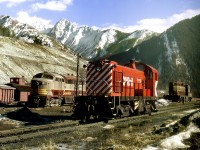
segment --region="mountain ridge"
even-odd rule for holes
[[[117,52],[116,50],[112,51],[112,45],[116,43],[115,42],[125,41],[129,41],[134,38],[136,42],[141,42],[154,35],[158,33],[156,33],[151,31],[145,30],[139,31],[135,31],[131,33],[124,33],[120,31],[113,29],[108,29],[104,30],[94,29],[90,27],[86,26],[81,26],[79,27],[74,24],[71,23],[65,19],[63,19],[59,21],[56,24],[48,34],[49,35],[55,38],[63,44],[67,46],[71,49],[76,53],[80,53],[80,55],[86,59],[90,60],[97,59],[106,55],[109,55]],[[138,34],[138,36],[126,38],[132,34],[137,34],[134,32],[141,32],[143,31],[145,33],[143,34]],[[141,37],[145,34],[146,31],[148,36]],[[133,41],[133,46],[137,45],[138,44]],[[124,51],[125,49],[121,50]]]

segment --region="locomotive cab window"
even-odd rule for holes
[[[144,65],[140,64],[138,64],[137,67],[138,70],[142,71],[146,70],[145,69]]]
[[[74,80],[66,80],[66,83],[69,84],[74,84]]]
[[[33,77],[36,78],[41,78],[43,74],[44,73],[40,73],[38,74],[37,74]]]
[[[148,79],[152,79],[152,71],[151,70],[147,70],[147,75]]]
[[[55,81],[62,82],[64,82],[64,79],[62,78],[56,78]]]
[[[155,80],[158,80],[158,76],[156,72],[155,75]]]

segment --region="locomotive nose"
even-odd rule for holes
[[[42,85],[42,82],[40,81],[32,80],[31,83],[31,87],[39,87],[37,86]]]
[[[37,95],[43,95],[47,94],[46,84],[48,83],[36,80],[32,80],[31,82],[32,94]]]

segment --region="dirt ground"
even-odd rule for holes
[[[33,125],[39,125],[57,122],[60,122],[71,119],[71,117],[69,117],[73,114],[67,110],[69,110],[68,106],[55,107],[37,108],[18,107],[16,106],[9,106],[5,107],[0,107],[0,131],[3,130],[7,130],[21,127]]]
[[[64,142],[68,143],[69,148],[79,147],[83,146],[90,149],[96,146],[104,148],[118,149],[112,145],[119,146],[125,144],[129,146],[135,145],[139,147],[142,140],[146,144],[160,139],[162,137],[158,134],[152,136],[151,132],[156,122],[161,123],[163,118],[162,116],[155,121],[152,116],[145,119],[139,124],[135,123],[118,126],[117,128],[117,124],[114,129],[108,130],[104,128],[109,126],[105,124],[101,125],[97,125],[93,127],[87,128],[81,128],[76,131],[73,131],[69,136],[65,134],[58,135],[51,137],[47,139],[42,139],[48,143],[52,137],[53,142],[63,143]],[[71,109],[67,106],[55,107],[37,108],[17,107],[11,106],[7,107],[1,106],[0,109],[0,130],[7,130],[22,127],[28,127],[34,125],[39,125],[57,122],[61,122],[66,120],[70,120],[72,113],[68,111]],[[187,150],[200,150],[200,133],[194,133],[191,138],[185,141],[186,144],[192,146]],[[200,118],[196,122],[200,129]],[[175,119],[175,116],[172,116],[171,120]],[[148,128],[148,132],[146,131]],[[138,133],[136,132],[141,131]]]

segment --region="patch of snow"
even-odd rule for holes
[[[61,143],[59,144],[54,145],[54,148],[57,150],[72,150],[74,149],[70,148],[69,147],[67,144]]]
[[[114,144],[113,147],[113,149],[126,149],[128,148],[124,145],[120,144]]]
[[[177,120],[174,121],[166,125],[165,127],[168,127],[173,125],[177,123],[179,121]]]
[[[95,138],[91,137],[88,137],[82,140],[85,141],[89,142],[93,141],[97,139],[95,136]]]
[[[161,140],[160,146],[161,148],[168,149],[183,148],[188,148],[189,146],[184,144],[183,141],[183,140],[191,138],[190,137],[191,133],[200,132],[200,129],[193,124],[190,124],[187,128],[185,132],[182,132],[178,134],[165,139],[162,142]]]
[[[136,39],[136,40],[133,46],[134,47],[140,43],[140,42],[145,40],[146,38],[147,40],[147,37],[151,36],[154,32],[147,30],[141,30],[137,31],[133,32],[133,33],[123,40],[124,41],[125,40]]]
[[[106,31],[101,37],[101,41],[100,39],[99,44],[97,47],[98,49],[98,47],[102,49],[112,43],[115,42],[115,38],[116,32],[115,30],[108,30],[110,31]]]
[[[139,53],[139,48],[138,46],[136,52]]]
[[[169,100],[163,99],[158,99],[156,103],[157,106],[168,106],[171,102]]]
[[[153,34],[153,32],[149,30],[138,30],[140,31],[136,31],[134,32],[125,39],[131,39],[136,38],[141,40],[145,38],[149,35]]]
[[[73,44],[76,45],[78,44],[80,40],[83,36],[82,32],[83,34],[83,28],[81,28],[78,32],[74,38]]]
[[[149,145],[145,148],[141,149],[144,150],[161,150],[159,149],[166,150],[170,150],[182,148],[187,148],[191,146],[187,145],[186,145],[182,142],[186,139],[189,139],[192,133],[195,133],[200,132],[200,129],[192,123],[186,128],[186,130],[185,131],[173,136],[172,136],[160,141],[157,147],[156,147]]]
[[[179,65],[186,65],[186,64],[183,58],[179,57],[181,56],[179,54],[176,59],[176,63],[177,67]]]
[[[115,127],[112,125],[107,125],[102,128],[106,129],[113,129]]]
[[[200,109],[191,109],[193,110],[184,111],[184,113],[185,113],[189,114],[199,110]]]
[[[5,117],[0,114],[0,121],[7,119],[5,118],[7,117]]]
[[[167,50],[166,54],[168,58],[168,61],[171,62],[172,60],[172,55],[175,54],[179,54],[180,51],[177,43],[175,39],[173,40],[175,41],[169,41],[167,33],[166,32],[163,34],[164,42],[165,47],[166,45]]]

